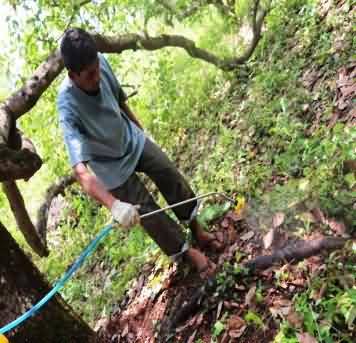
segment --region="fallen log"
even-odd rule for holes
[[[312,256],[317,255],[321,252],[326,251],[330,251],[338,249],[343,247],[346,242],[346,239],[337,237],[323,237],[325,238],[316,239],[308,241],[303,240],[287,246],[281,249],[270,255],[259,256],[252,260],[246,262],[243,266],[244,268],[248,269],[249,273],[253,273],[260,270],[264,270],[272,266],[280,263],[297,262]]]

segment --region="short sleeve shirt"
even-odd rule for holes
[[[113,189],[123,184],[134,171],[143,150],[145,139],[145,135],[126,115],[119,106],[120,100],[125,100],[126,96],[114,74],[109,64],[103,56],[99,53],[99,60],[101,77],[99,94],[94,96],[86,94],[67,77],[63,81],[58,92],[57,104],[60,124],[69,156],[70,163],[72,167],[81,162],[87,162],[90,168],[102,182],[108,190]]]

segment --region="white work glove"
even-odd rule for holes
[[[111,209],[111,213],[113,217],[113,219],[126,229],[127,229],[135,225],[140,223],[140,216],[138,212],[139,205],[133,205],[129,203],[123,202],[119,200],[115,200],[113,204]]]

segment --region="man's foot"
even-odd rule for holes
[[[186,255],[190,262],[199,273],[199,274],[202,279],[206,279],[214,275],[216,271],[216,265],[207,257],[201,252],[199,250],[192,248],[190,248],[186,253]]]
[[[193,220],[190,224],[190,227],[193,234],[193,236],[196,240],[199,246],[203,249],[211,249],[214,251],[218,252],[223,250],[225,246],[224,247],[224,243],[223,234],[218,232],[215,234],[210,233],[204,230],[197,220]]]

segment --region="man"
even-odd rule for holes
[[[60,46],[61,53],[68,75],[61,85],[58,96],[59,119],[73,170],[84,191],[110,210],[114,220],[124,228],[128,228],[140,223],[140,215],[159,208],[135,172],[143,172],[151,178],[169,204],[175,203],[194,197],[194,193],[182,176],[161,149],[146,136],[139,121],[127,104],[127,98],[106,59],[98,52],[94,41],[88,33],[81,29],[74,28],[66,31]],[[141,220],[141,225],[167,255],[175,259],[185,256],[204,278],[214,273],[215,266],[200,250],[188,247],[183,237],[180,226],[164,212]],[[199,225],[195,217],[197,203],[193,202],[173,209],[179,221],[188,221],[194,237],[200,246],[221,248],[221,245],[212,234],[205,232]]]

